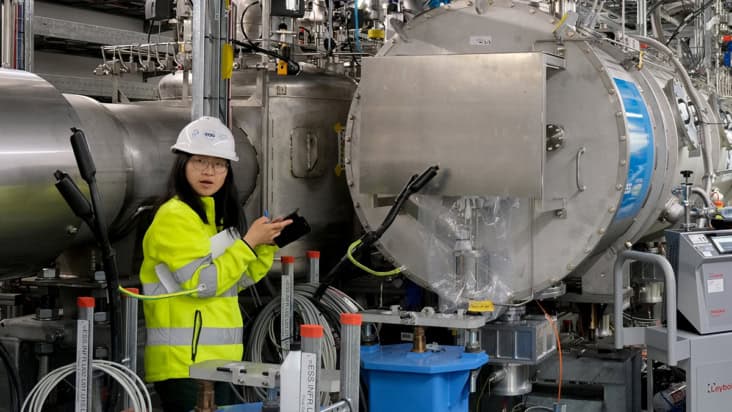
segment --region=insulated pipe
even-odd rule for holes
[[[308,283],[315,285],[319,284],[320,268],[320,251],[307,251],[306,254],[308,261],[309,265],[308,278]]]
[[[714,176],[712,154],[710,149],[711,143],[706,128],[707,121],[704,115],[703,103],[687,72],[678,59],[674,56],[673,51],[664,44],[655,39],[646,36],[634,35],[629,35],[641,42],[653,47],[657,50],[667,55],[673,64],[685,87],[693,103],[698,110],[698,114],[700,118],[702,127],[699,128],[700,138],[704,170],[704,189],[707,193],[711,192]]]
[[[697,195],[702,198],[707,208],[711,208],[714,207],[713,203],[708,193],[701,188],[699,187],[693,187],[692,189],[692,193]]]
[[[288,354],[290,350],[293,328],[294,298],[294,270],[295,258],[292,256],[281,256],[282,269],[281,284],[281,308],[280,312],[281,328],[280,338],[283,358]]]
[[[663,30],[663,25],[661,15],[661,10],[660,10],[662,6],[659,6],[653,11],[651,20],[653,33],[655,38],[657,38],[660,42],[665,43],[665,34]]]
[[[624,263],[628,260],[633,260],[653,264],[662,270],[665,280],[665,297],[667,317],[667,364],[670,366],[677,366],[676,351],[677,331],[676,298],[676,285],[674,273],[670,263],[666,258],[660,255],[629,250],[626,250],[619,253],[614,265],[614,290],[615,294],[614,303],[614,315],[613,324],[615,332],[615,349],[622,349],[624,345],[623,338],[623,269]]]
[[[78,297],[77,302],[78,311],[77,330],[76,373],[76,388],[75,411],[80,412],[92,411],[92,372],[93,346],[94,338],[93,333],[95,301],[93,297]]]
[[[314,384],[314,399],[320,399],[320,389],[319,384],[321,361],[321,344],[323,337],[323,326],[318,324],[302,324],[300,329],[302,353],[310,353],[315,355],[315,370],[313,371],[314,375],[314,382],[308,379],[308,384]],[[316,410],[320,410],[319,405]]]
[[[340,397],[347,401],[357,409],[359,404],[360,374],[360,347],[362,316],[360,314],[344,313],[340,315],[341,331],[341,349],[340,372]]]

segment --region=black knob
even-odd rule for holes
[[[693,173],[692,171],[688,170],[684,170],[680,172],[683,177],[688,179]]]

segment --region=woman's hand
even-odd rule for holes
[[[262,244],[273,244],[275,239],[287,225],[291,224],[293,220],[286,220],[276,219],[270,222],[267,217],[260,217],[252,223],[247,232],[243,237],[243,240],[252,248]]]

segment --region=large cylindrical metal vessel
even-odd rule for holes
[[[123,226],[143,205],[147,205],[163,193],[173,159],[170,149],[180,130],[190,119],[190,105],[179,101],[150,102],[133,104],[103,104],[83,96],[62,94],[40,77],[23,72],[0,70],[0,126],[4,132],[0,138],[0,156],[4,157],[0,179],[0,205],[4,212],[0,221],[0,239],[4,246],[0,252],[0,278],[24,275],[52,262],[60,253],[73,245],[90,240],[90,233],[71,212],[54,187],[53,172],[58,169],[70,172],[84,192],[88,192],[78,173],[69,141],[71,126],[84,130],[98,169],[97,176],[107,220],[113,226]],[[345,175],[338,176],[340,125],[344,123],[355,85],[342,77],[304,74],[295,78],[272,78],[258,94],[256,76],[236,73],[233,82],[233,128],[240,160],[232,165],[248,219],[258,218],[265,209],[274,214],[285,214],[297,208],[312,224],[312,234],[286,249],[287,254],[301,255],[308,249],[326,250],[343,244],[350,231],[352,210],[345,184]]]
[[[160,106],[157,116],[151,116],[149,109],[133,105],[104,105],[82,96],[60,94],[54,87],[36,75],[18,71],[0,70],[0,126],[4,131],[2,138],[3,172],[0,176],[1,206],[4,212],[0,222],[0,239],[4,245],[0,259],[0,276],[23,275],[51,262],[57,256],[75,242],[89,239],[89,232],[72,213],[54,186],[54,170],[63,170],[71,174],[88,197],[88,189],[79,175],[69,140],[72,126],[85,131],[97,169],[97,179],[108,224],[114,224],[117,218],[126,216],[140,199],[160,194],[172,160],[169,150],[179,131],[189,119],[189,109]],[[147,129],[147,135],[136,132],[141,127]],[[151,171],[143,178],[140,171]]]
[[[556,20],[528,4],[498,1],[486,6],[483,2],[461,1],[417,15],[375,58],[364,59],[362,79],[352,104],[346,138],[347,174],[358,217],[366,227],[376,227],[384,217],[394,196],[411,175],[434,163],[442,168],[438,177],[421,195],[416,195],[377,245],[393,262],[407,266],[410,278],[435,291],[443,300],[443,309],[463,307],[469,299],[490,299],[500,304],[533,296],[572,273],[585,276],[582,288],[588,293],[610,293],[610,272],[616,251],[640,239],[655,227],[676,202],[670,190],[681,180],[679,170],[694,170],[694,181],[701,185],[704,170],[699,141],[700,127],[705,127],[714,170],[727,170],[727,141],[714,126],[701,126],[684,115],[690,99],[674,69],[647,62],[640,66],[636,55],[600,38],[584,38],[570,28],[558,27]],[[707,101],[700,110],[715,117]],[[724,193],[730,182],[716,181]]]

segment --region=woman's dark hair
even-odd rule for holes
[[[186,164],[192,155],[182,152],[178,152],[169,176],[166,193],[159,201],[157,207],[176,196],[195,211],[204,223],[209,223],[201,199],[191,186],[186,177]],[[245,224],[243,212],[239,204],[239,197],[233,174],[229,169],[223,185],[213,196],[215,204],[215,224],[226,229],[235,229],[243,233]]]

